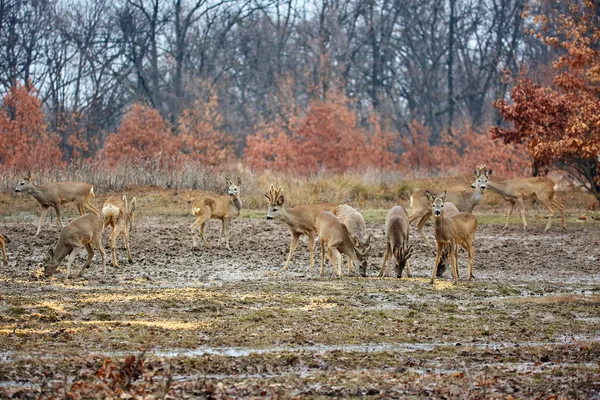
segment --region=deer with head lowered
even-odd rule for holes
[[[10,238],[6,235],[0,234],[0,246],[2,251],[3,263],[5,266],[8,265],[5,242],[8,243],[12,242],[11,241]]]
[[[480,203],[488,187],[488,177],[477,168],[474,171],[475,179],[472,185],[473,190],[455,189],[447,190],[447,201],[452,202],[460,212],[472,213],[473,209]],[[430,203],[426,195],[426,191],[433,192],[440,192],[439,190],[427,189],[422,189],[412,193],[410,197],[410,203],[411,213],[409,219],[411,223],[415,220],[418,220],[417,229],[420,235],[428,246],[433,247],[423,232],[423,227],[432,214]]]
[[[536,198],[548,209],[550,213],[545,231],[549,230],[556,208],[561,213],[562,223],[562,229],[566,230],[565,211],[564,206],[556,200],[555,195],[556,184],[550,179],[545,177],[529,177],[512,179],[496,180],[490,180],[489,177],[492,173],[492,169],[488,169],[486,165],[481,165],[476,168],[480,173],[488,178],[488,189],[497,193],[510,203],[506,223],[504,228],[508,227],[510,217],[515,205],[519,206],[523,224],[523,229],[527,229],[527,223],[525,217],[524,204],[523,200],[529,198]],[[472,185],[476,185],[475,181]]]
[[[366,273],[368,265],[368,260],[371,249],[371,235],[366,233],[366,224],[363,216],[356,209],[346,204],[337,206],[332,213],[347,227],[349,232],[352,237],[356,237],[357,243],[356,251],[360,253],[362,259],[359,265],[359,272],[361,276],[366,277]],[[352,262],[350,258],[348,258],[347,266],[349,274],[351,271],[351,266]]]
[[[474,255],[473,242],[474,236],[478,223],[476,217],[469,213],[461,212],[450,215],[445,215],[444,208],[444,204],[446,200],[446,192],[438,196],[426,191],[426,195],[430,202],[432,213],[435,219],[434,230],[437,247],[437,252],[431,279],[430,283],[433,283],[437,274],[437,270],[444,251],[444,247],[449,246],[448,255],[451,263],[454,283],[458,283],[459,278],[458,263],[458,246],[465,248],[468,254],[468,280],[473,279],[473,269]]]
[[[290,245],[289,254],[285,264],[282,270],[287,270],[294,252],[302,235],[308,236],[308,245],[310,257],[310,270],[314,270],[314,249],[315,237],[317,233],[316,220],[320,212],[325,211],[333,211],[337,205],[331,204],[317,204],[306,206],[299,206],[289,209],[284,208],[285,200],[282,188],[276,189],[272,184],[268,193],[265,194],[268,204],[267,220],[280,220],[287,224],[292,234],[292,240]]]
[[[408,246],[409,232],[409,220],[408,215],[404,207],[400,206],[393,206],[387,214],[385,222],[386,242],[386,249],[383,262],[378,276],[383,277],[385,276],[389,260],[393,257],[395,261],[394,267],[397,277],[401,278],[403,270],[406,269],[407,277],[412,277],[412,271],[409,263],[409,259],[412,254],[412,246]]]
[[[222,223],[221,230],[217,244],[220,247],[222,237],[225,237],[226,246],[228,250],[231,250],[229,241],[230,237],[230,224],[231,220],[237,218],[240,214],[242,203],[240,196],[240,191],[242,182],[239,177],[236,183],[226,178],[228,186],[228,195],[219,195],[212,193],[202,193],[194,203],[192,207],[192,213],[196,218],[195,222],[191,225],[191,230],[193,242],[193,247],[196,248],[197,244],[194,233],[196,229],[199,229],[199,234],[207,248],[211,247],[205,235],[205,224],[210,219],[220,219]]]
[[[103,225],[103,229],[110,225],[111,231],[109,242],[111,250],[111,262],[113,266],[118,267],[116,256],[116,239],[119,235],[123,236],[129,264],[133,263],[129,245],[129,236],[134,224],[134,215],[136,207],[136,196],[129,202],[124,194],[121,198],[115,196],[111,196],[105,200],[102,210]]]
[[[345,254],[349,259],[349,263],[360,262],[364,260],[362,253],[358,250],[360,245],[357,236],[351,236],[348,227],[341,222],[334,214],[328,211],[323,211],[317,215],[316,225],[321,247],[321,261],[320,276],[324,276],[324,263],[325,249],[326,245],[328,257],[338,277],[342,275],[342,254]]]
[[[106,275],[105,252],[101,242],[103,229],[103,221],[97,216],[93,214],[86,214],[75,219],[65,227],[61,231],[58,242],[55,247],[50,249],[48,255],[45,261],[44,273],[46,277],[52,276],[61,262],[65,257],[69,256],[67,266],[67,278],[71,277],[71,265],[74,259],[81,249],[85,248],[88,254],[88,258],[78,274],[81,275],[82,271],[91,264],[94,253],[94,247],[101,253],[103,275]]]
[[[31,194],[37,200],[42,207],[42,212],[36,233],[37,236],[40,233],[42,225],[46,217],[49,207],[53,207],[55,209],[59,226],[63,228],[61,206],[70,202],[75,202],[81,216],[87,211],[99,216],[100,214],[99,210],[92,206],[90,202],[90,198],[95,196],[92,185],[84,182],[58,182],[39,185],[34,185],[31,173],[28,171],[23,179],[16,186],[15,191]]]

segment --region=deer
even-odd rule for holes
[[[455,189],[446,190],[448,201],[453,203],[460,212],[472,213],[474,209],[481,201],[488,187],[488,178],[478,167],[474,171],[475,179],[471,187],[475,190]],[[430,204],[426,195],[426,191],[435,192],[439,192],[438,190],[428,189],[422,189],[412,193],[410,197],[410,205],[411,213],[409,219],[410,223],[418,219],[417,228],[420,235],[429,248],[434,248],[423,232],[423,227],[432,214]]]
[[[334,214],[328,211],[323,211],[318,214],[316,222],[316,226],[321,246],[321,261],[320,276],[324,277],[324,267],[325,247],[327,246],[328,257],[338,277],[342,276],[342,254],[346,255],[349,259],[349,263],[360,262],[364,260],[363,255],[358,250],[360,244],[356,236],[352,236],[347,226],[342,223]]]
[[[450,215],[445,215],[444,206],[447,196],[445,190],[439,197],[430,192],[426,192],[426,195],[429,200],[434,218],[434,231],[437,247],[437,251],[430,283],[433,284],[437,275],[437,271],[445,246],[449,247],[448,254],[452,267],[453,279],[453,283],[457,284],[459,279],[458,262],[458,246],[464,247],[468,254],[468,271],[467,280],[473,279],[473,271],[474,253],[473,242],[474,236],[478,223],[477,218],[470,213],[462,212]]]
[[[352,237],[356,237],[358,245],[355,249],[361,254],[362,259],[359,265],[359,272],[361,276],[366,277],[366,273],[368,265],[368,259],[370,255],[371,247],[371,235],[366,233],[366,224],[363,215],[352,207],[346,204],[337,206],[334,210],[333,213],[348,229]],[[351,273],[351,261],[348,257],[347,267],[348,269],[348,273]]]
[[[292,235],[288,257],[283,268],[284,271],[288,269],[290,263],[301,236],[306,235],[308,239],[308,245],[310,257],[310,270],[314,270],[314,250],[315,238],[317,233],[316,220],[320,212],[325,211],[333,211],[337,205],[322,203],[324,204],[303,205],[288,209],[284,208],[285,200],[282,188],[275,189],[274,185],[271,185],[269,190],[265,196],[268,203],[268,212],[266,218],[268,220],[279,220],[287,224]]]
[[[27,171],[26,176],[16,185],[15,192],[21,192],[31,194],[38,202],[42,208],[42,212],[36,233],[36,237],[41,231],[41,227],[46,217],[49,207],[53,207],[56,212],[58,225],[63,229],[61,205],[72,202],[76,203],[80,215],[84,215],[86,210],[98,216],[101,214],[90,202],[90,198],[95,196],[93,185],[83,182],[77,182],[73,181],[49,183],[41,185],[34,185],[31,172]]]
[[[125,194],[121,198],[114,196],[110,196],[105,201],[101,213],[103,221],[103,230],[110,225],[111,231],[109,242],[111,250],[111,263],[114,267],[118,267],[116,255],[116,240],[119,235],[123,237],[129,263],[132,264],[133,260],[131,255],[129,243],[129,236],[134,224],[134,215],[136,208],[136,197],[132,198],[131,202],[128,202]]]
[[[102,243],[103,222],[99,217],[94,214],[86,214],[76,218],[63,228],[60,234],[59,239],[55,247],[50,249],[47,256],[44,261],[44,276],[51,277],[64,258],[69,256],[67,264],[67,278],[71,277],[71,265],[78,252],[83,248],[87,250],[88,257],[85,263],[77,275],[80,276],[83,270],[90,265],[94,254],[94,247],[101,253],[102,270],[105,277],[106,273],[105,252]]]
[[[0,234],[0,245],[2,252],[3,262],[4,266],[8,265],[8,261],[7,259],[5,242],[8,243],[12,242],[11,241],[9,237],[5,234]]]
[[[193,248],[197,247],[195,235],[195,230],[199,228],[199,235],[203,240],[205,247],[211,248],[204,231],[206,222],[211,219],[219,219],[222,223],[221,229],[217,244],[217,248],[221,246],[221,238],[225,237],[226,246],[227,250],[231,251],[230,242],[230,222],[239,216],[242,206],[242,202],[240,196],[242,181],[239,177],[236,183],[227,178],[226,179],[228,186],[227,195],[219,195],[212,193],[203,192],[192,205],[192,213],[196,218],[195,222],[191,225],[191,231],[193,243]]]
[[[550,179],[546,177],[525,177],[521,178],[498,180],[488,180],[488,189],[500,195],[505,201],[509,202],[508,214],[504,229],[508,228],[510,217],[516,204],[519,206],[523,224],[523,229],[527,230],[527,224],[525,216],[524,204],[523,200],[529,198],[536,198],[548,209],[550,213],[545,231],[549,231],[555,213],[555,209],[558,209],[561,215],[562,223],[562,231],[566,230],[565,209],[563,205],[555,199],[556,184]],[[476,168],[488,178],[492,174],[492,170],[488,169],[486,165],[480,165]],[[473,185],[477,184],[474,181]]]
[[[409,219],[408,214],[405,208],[401,206],[394,206],[387,213],[385,222],[386,244],[386,249],[382,265],[378,275],[380,278],[385,276],[389,260],[394,256],[395,262],[394,269],[398,278],[401,278],[403,270],[406,269],[406,274],[408,278],[412,277],[412,271],[409,263],[409,259],[412,254],[412,246],[408,246],[409,234]]]

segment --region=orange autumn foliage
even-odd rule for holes
[[[35,89],[28,90],[26,86],[19,84],[10,88],[0,107],[0,163],[5,167],[46,171],[52,168],[64,166],[63,154],[60,148],[60,139],[58,135],[47,132],[47,126],[44,120],[41,100],[37,97]]]

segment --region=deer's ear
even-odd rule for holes
[[[133,197],[130,204],[130,211],[135,211],[136,205],[136,197]]]
[[[480,171],[477,167],[476,169],[475,167],[474,172],[475,177],[479,177],[480,173]]]
[[[51,248],[48,251],[49,258],[50,257],[52,258],[54,255],[54,250],[55,249]]]
[[[264,196],[269,203],[270,203],[271,199],[270,198],[266,193]]]
[[[238,177],[237,181],[237,185],[240,186],[242,185],[242,181],[241,177]]]
[[[446,201],[447,193],[445,190],[439,197],[442,201]]]
[[[232,185],[233,183],[229,178],[225,178],[228,185]]]
[[[486,177],[492,175],[492,170],[490,169],[486,171]]]
[[[28,170],[25,175],[25,180],[31,180],[31,172]]]
[[[277,205],[281,206],[282,204],[283,206],[285,199],[284,201],[284,196],[282,195],[278,197],[277,201]]]
[[[370,246],[371,238],[371,234],[369,234],[365,243],[365,247],[369,247]]]
[[[432,203],[434,202],[435,198],[435,197],[431,192],[427,191],[426,190],[425,194],[428,200]]]
[[[392,248],[392,253],[394,257],[394,258],[398,258],[399,254],[399,249],[397,245],[394,245],[393,250]]]

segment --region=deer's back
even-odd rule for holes
[[[345,205],[340,205],[335,208],[333,214],[338,217],[338,218],[342,224],[346,225],[351,235],[357,236],[360,242],[363,243],[365,239],[366,231],[366,224],[364,218],[360,212],[350,206],[343,204]]]
[[[92,241],[95,236],[101,235],[103,224],[102,220],[94,214],[86,214],[76,218],[63,228],[60,235],[60,241],[67,243],[80,242],[84,242],[84,243]]]
[[[46,190],[54,195],[59,198],[61,202],[72,202],[76,200],[86,198],[90,193],[92,189],[92,185],[88,183],[82,182],[68,181],[70,182],[61,182],[49,183],[44,185],[40,185],[40,189],[44,188]]]
[[[403,241],[408,239],[409,225],[408,215],[406,209],[401,206],[393,206],[388,212],[386,216],[385,226],[386,236],[389,242],[395,245],[400,245]]]
[[[332,213],[328,211],[324,211],[318,215],[316,225],[318,234],[321,239],[327,242],[332,246],[335,247],[343,243],[349,236],[349,232],[347,227]]]

